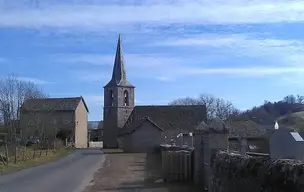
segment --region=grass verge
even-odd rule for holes
[[[61,158],[62,157],[66,156],[72,152],[72,149],[70,148],[62,148],[64,149],[59,149],[55,151],[49,152],[47,156],[43,156],[32,159],[27,160],[18,162],[16,164],[14,163],[9,163],[8,165],[0,164],[0,169],[1,175],[10,173],[18,171],[24,169],[37,166],[40,165],[50,162],[55,161]]]

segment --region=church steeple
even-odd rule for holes
[[[131,87],[135,87],[130,83],[128,82],[126,72],[124,60],[122,49],[120,33],[119,35],[117,45],[115,58],[113,70],[112,75],[112,77],[110,81],[105,87],[114,86],[120,86]]]
[[[110,81],[104,88],[104,104],[103,106],[104,110],[103,114],[104,136],[104,148],[116,148],[118,145],[117,140],[117,136],[120,131],[124,126],[135,105],[135,88],[127,79],[124,61],[122,50],[121,42],[121,38],[119,34],[116,52],[113,70],[112,77]]]

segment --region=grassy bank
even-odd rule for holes
[[[63,148],[61,149],[53,150],[49,150],[47,153],[43,151],[41,155],[38,153],[37,157],[33,158],[26,159],[22,161],[18,161],[17,163],[10,163],[6,165],[2,164],[0,164],[0,170],[1,174],[5,174],[21,170],[27,168],[36,166],[50,162],[57,160],[71,153],[73,149],[69,148]]]

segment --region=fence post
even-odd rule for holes
[[[25,159],[25,154],[26,146],[23,147],[22,156],[22,161],[26,160]]]
[[[202,183],[204,175],[203,176],[203,172],[204,166],[203,168],[204,156],[204,144],[202,138],[203,135],[201,131],[200,130],[196,130],[194,136],[194,173],[193,171],[194,176],[193,176],[195,184],[199,185],[200,184]]]
[[[34,147],[33,155],[33,159],[35,159],[35,154],[36,148]]]
[[[9,164],[9,154],[7,141],[5,145],[6,157],[6,163]]]
[[[240,138],[240,153],[244,155],[245,153],[246,155],[247,149],[247,139],[245,138]]]
[[[16,165],[17,161],[17,145],[15,143],[14,150],[14,162]]]

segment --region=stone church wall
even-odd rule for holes
[[[269,157],[255,157],[236,154],[220,151],[218,151],[211,157],[212,177],[209,191],[216,192],[237,192],[241,191],[248,192],[299,192],[304,191],[304,165],[302,161],[270,159]]]

